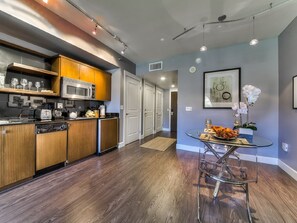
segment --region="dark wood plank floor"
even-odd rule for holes
[[[133,223],[158,222],[191,223],[197,222],[197,178],[198,154],[184,151],[177,151],[174,145],[164,152],[141,148],[140,144],[153,138],[148,136],[145,140],[133,143],[123,148],[111,152],[100,157],[94,157],[38,178],[14,189],[0,194],[0,222],[41,222],[86,223],[92,222]],[[259,183],[251,184],[250,191],[251,207],[255,222],[269,222],[282,223],[297,222],[297,207],[296,203],[297,191],[297,183],[278,167],[269,165],[260,164]],[[234,190],[231,197],[224,196],[219,200],[213,201],[209,196],[213,192],[207,188],[203,188],[202,193],[203,206],[202,211],[204,222],[247,222],[247,218],[244,200],[244,194]],[[164,136],[169,133],[160,133]]]

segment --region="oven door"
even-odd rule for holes
[[[93,91],[91,83],[84,82],[67,78],[63,78],[62,83],[61,96],[64,98],[74,99],[78,99],[91,100],[92,98],[93,93],[91,92]]]

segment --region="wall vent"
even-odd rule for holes
[[[157,62],[151,63],[149,65],[149,70],[150,72],[155,71],[162,70],[163,68],[163,62],[161,61]]]

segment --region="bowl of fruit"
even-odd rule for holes
[[[214,130],[215,134],[213,136],[218,139],[225,140],[235,140],[238,136],[238,131],[236,130],[231,129],[231,128],[220,126],[213,126],[212,129]]]

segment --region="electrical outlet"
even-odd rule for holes
[[[192,111],[192,107],[186,107],[185,110],[188,111]]]
[[[282,143],[282,149],[286,152],[288,152],[288,144],[283,142]]]

